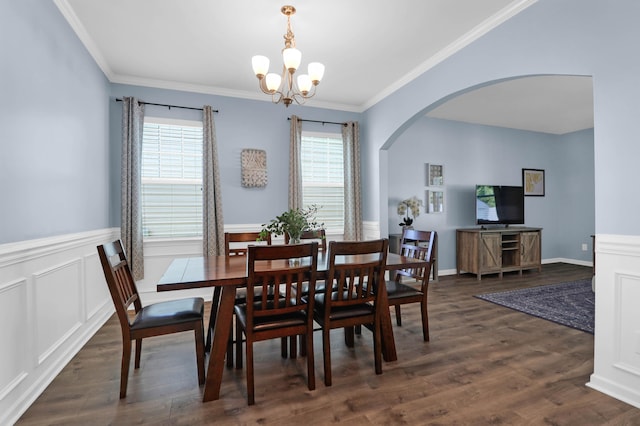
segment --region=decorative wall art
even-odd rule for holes
[[[427,188],[426,195],[426,209],[427,213],[444,213],[444,166],[441,164],[425,163],[426,184]]]
[[[444,191],[440,190],[426,190],[427,196],[426,195],[427,200],[427,213],[444,213]]]
[[[522,179],[524,191],[524,196],[545,196],[545,181],[544,170],[540,169],[522,169]]]
[[[243,187],[265,187],[267,183],[267,174],[266,151],[255,149],[243,149],[241,152],[241,167],[242,181],[241,183]]]
[[[443,165],[432,164],[426,163],[426,174],[427,186],[444,186],[444,178]]]

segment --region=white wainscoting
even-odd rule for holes
[[[113,228],[0,245],[0,320],[3,325],[0,329],[0,341],[4,342],[0,355],[0,424],[13,424],[22,415],[73,357],[115,311],[107,288],[97,252],[96,246],[120,238],[120,229]],[[181,240],[152,240],[144,243],[145,278],[137,283],[143,304],[193,295],[198,295],[210,300],[212,293],[211,288],[161,293],[156,292],[156,285],[173,258],[202,256],[202,239]],[[375,222],[364,222],[364,239],[375,239],[380,237],[379,223]],[[262,224],[225,225],[225,231],[234,232],[259,231]],[[330,234],[327,238],[331,240],[342,240],[343,236]],[[283,237],[274,238],[274,243],[284,243]]]
[[[13,424],[35,400],[62,369],[112,314],[114,310],[97,254],[96,246],[119,237],[119,229],[106,229],[88,232],[0,245],[0,340],[3,344],[0,354],[0,425]]]
[[[114,312],[97,253],[97,245],[119,238],[119,229],[105,229],[89,232],[0,245],[0,341],[4,342],[0,355],[0,424],[13,424],[72,358]],[[640,408],[640,236],[597,235],[596,240],[596,319],[594,372],[588,386]],[[210,299],[211,289],[178,292],[156,293],[156,284],[174,257],[202,256],[201,239],[188,240],[158,240],[145,243],[145,279],[138,283],[144,304],[194,294]],[[378,222],[364,222],[364,239],[377,239],[380,235]],[[260,230],[260,224],[226,225],[225,230],[238,232]],[[341,240],[342,235],[329,235],[330,240]]]
[[[597,234],[596,239],[596,272],[595,285],[596,315],[594,339],[594,371],[587,385],[606,394],[640,408],[640,236],[603,235]]]

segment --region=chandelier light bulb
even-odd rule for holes
[[[308,66],[308,70],[309,76],[314,85],[318,85],[323,77],[325,68],[324,65],[318,62],[311,62]]]
[[[287,70],[292,73],[296,71],[300,65],[301,61],[301,57],[302,55],[301,51],[295,48],[287,48],[283,50],[283,58],[284,64]]]
[[[252,62],[253,70],[255,74],[258,78],[262,78],[267,74],[269,67],[269,59],[265,56],[260,55],[252,56]]]
[[[275,73],[267,73],[266,78],[265,77],[267,90],[272,94],[276,92],[280,86],[281,82],[281,76]]]
[[[311,89],[312,85],[312,81],[308,74],[302,74],[297,77],[297,82],[298,88],[302,94],[306,96]]]

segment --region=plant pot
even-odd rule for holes
[[[293,234],[288,232],[289,238],[289,244],[299,244],[301,240],[299,234]]]

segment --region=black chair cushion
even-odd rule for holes
[[[400,283],[393,281],[387,281],[386,286],[387,293],[388,299],[402,298],[406,297],[415,296],[421,296],[422,292],[410,286]]]
[[[272,329],[291,327],[306,324],[306,314],[304,310],[280,315],[254,316],[254,325],[253,330],[257,332]],[[246,304],[233,306],[236,314],[236,320],[239,321],[246,329],[247,319]],[[255,304],[258,309],[260,304]]]
[[[203,318],[204,306],[204,298],[196,297],[156,303],[146,306],[136,315],[131,326],[132,330],[149,328],[162,326],[197,320]]]
[[[233,303],[237,304],[241,304],[246,303],[246,300],[247,292],[246,288],[237,288],[236,291],[235,302]],[[261,286],[257,286],[255,287],[254,288],[254,300],[260,300],[262,297],[262,288]]]
[[[359,304],[344,306],[332,306],[331,308],[330,319],[333,320],[357,316],[364,316],[374,314],[374,306],[368,303]],[[323,317],[325,308],[325,294],[317,294],[314,299],[315,304],[314,309],[316,313],[316,321],[319,317]],[[337,300],[336,292],[332,292],[332,300]]]

